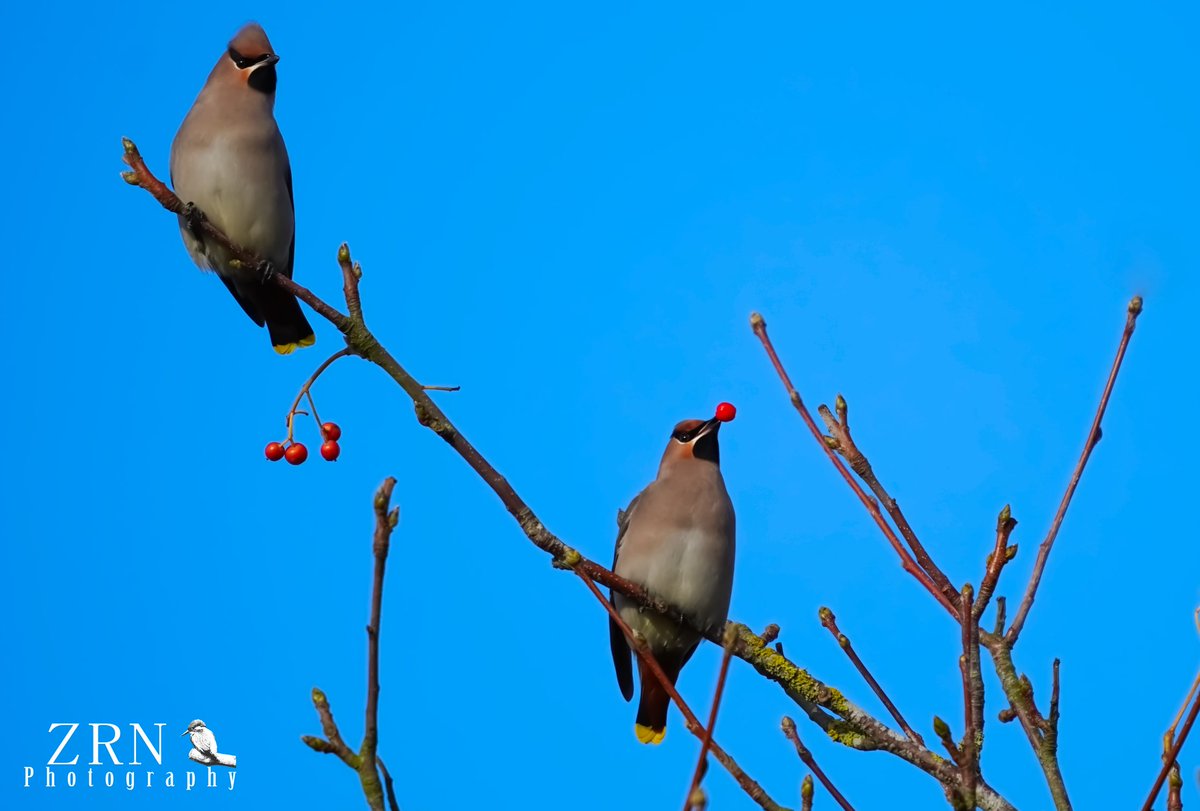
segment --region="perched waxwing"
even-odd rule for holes
[[[722,421],[716,417],[706,421],[688,419],[675,426],[663,455],[657,476],[619,515],[613,571],[683,611],[699,629],[718,628],[726,621],[733,581],[735,549],[735,514],[719,468],[718,432]],[[626,623],[646,640],[649,649],[673,684],[701,638],[695,630],[648,610],[618,593],[612,594],[615,609]],[[658,744],[664,739],[669,696],[651,670],[638,660],[641,693],[634,734],[641,743]],[[628,702],[633,696],[633,682],[630,646],[618,624],[610,618],[610,643],[620,689]]]
[[[190,225],[187,217],[179,217],[182,237],[190,256],[201,268],[214,270],[248,316],[259,326],[266,324],[274,350],[282,355],[315,343],[315,336],[295,297],[265,278],[273,271],[292,277],[294,257],[294,211],[291,170],[285,145],[273,113],[279,59],[261,26],[250,22],[236,34],[218,61],[176,135],[171,149],[170,172],[175,192],[184,203],[195,206],[232,241],[262,257],[270,266],[247,267],[233,261],[221,246],[206,241]]]

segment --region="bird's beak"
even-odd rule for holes
[[[184,736],[188,735],[191,730],[189,729],[181,733],[181,737]]]
[[[696,436],[696,440],[710,433],[718,431],[722,423],[715,416],[704,423]]]
[[[261,65],[273,65],[279,62],[281,57],[277,54],[273,54],[261,63]]]

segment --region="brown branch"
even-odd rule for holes
[[[1011,517],[1011,507],[1006,504],[997,517],[996,539],[994,547],[986,560],[985,573],[981,581],[980,590],[973,611],[973,618],[977,625],[993,594],[1004,566],[1016,556],[1018,545],[1008,546],[1007,542],[1018,522]],[[1003,618],[999,623],[1000,627],[995,633],[1001,633],[1003,626]],[[998,611],[1002,610],[998,603]]]
[[[781,723],[781,728],[785,735],[793,744],[801,760],[816,777],[839,805],[846,811],[855,811],[851,805],[817,764],[810,751],[801,740],[794,721],[789,716],[783,716]]]
[[[642,638],[633,631],[586,573],[577,568],[576,573],[621,629],[625,636],[644,665],[649,668],[684,716],[687,728],[703,742],[707,740],[709,749],[752,800],[768,811],[788,811],[771,799],[757,782],[750,778],[732,758],[712,738],[711,729],[704,728],[652,654]]]
[[[358,774],[369,807],[374,811],[384,811],[385,782],[390,807],[395,811],[396,804],[390,775],[383,768],[384,782],[380,780],[378,756],[379,641],[385,568],[390,545],[390,536],[398,521],[398,508],[388,509],[396,480],[389,476],[376,492],[373,503],[376,520],[373,543],[374,571],[369,623],[366,629],[368,638],[368,678],[364,734],[359,752],[355,753],[347,746],[341,736],[324,693],[317,688],[313,689],[312,698],[325,734],[325,740],[312,736],[303,736],[302,740],[315,751],[336,754]]]
[[[964,699],[964,733],[959,749],[961,753],[960,768],[962,775],[962,795],[966,809],[975,809],[977,804],[976,791],[979,774],[979,765],[983,736],[983,708],[984,700],[979,647],[979,630],[974,607],[974,591],[969,583],[963,586],[960,597],[963,655],[959,657]]]
[[[850,640],[838,627],[834,613],[827,607],[821,606],[818,613],[821,624],[831,633],[858,671],[890,713],[908,737],[923,746],[925,741],[908,723],[880,685],[867,668],[854,649]]]
[[[723,694],[733,648],[737,638],[733,625],[725,628],[723,652],[709,717],[702,740],[697,762],[685,801],[684,811],[689,811],[693,806],[693,797],[700,789],[700,783],[707,769],[707,754],[710,747],[721,698]]]
[[[1200,711],[1200,695],[1197,687],[1200,683],[1200,673],[1189,692],[1189,698],[1195,694],[1195,698],[1179,732],[1173,743],[1164,754],[1163,759],[1164,763],[1152,787],[1149,795],[1142,807],[1142,811],[1151,811],[1158,794],[1173,768],[1177,766],[1177,758],[1183,746]],[[1172,735],[1174,728],[1174,724],[1167,734]]]
[[[378,738],[378,699],[380,690],[379,679],[379,642],[385,569],[390,547],[390,537],[399,520],[399,507],[389,508],[396,481],[395,477],[387,477],[375,495],[373,504],[376,520],[373,542],[374,569],[369,623],[366,630],[368,637],[368,681],[364,733],[361,754],[374,772]]]
[[[303,742],[315,751],[328,754],[335,754],[349,766],[357,771],[361,763],[361,758],[348,747],[342,738],[338,727],[335,721],[326,695],[318,688],[314,687],[311,696],[313,705],[317,712],[325,736],[324,740],[313,736],[302,736]]]
[[[937,586],[946,599],[957,606],[958,594],[949,579],[935,563],[915,534],[895,499],[886,490],[878,480],[869,461],[854,442],[848,422],[848,406],[843,396],[838,394],[835,401],[837,412],[836,419],[825,404],[818,407],[818,412],[830,432],[830,436],[824,438],[825,444],[840,453],[850,467],[868,486],[881,502],[903,537],[908,543],[918,563]],[[765,336],[765,322],[763,322],[763,331]]]
[[[182,217],[185,212],[184,203],[163,183],[150,172],[136,146],[129,138],[123,138],[123,162],[131,168],[121,175],[128,184],[145,189],[167,210]],[[350,319],[281,273],[271,275],[272,282],[291,291],[345,334],[351,323]],[[225,248],[233,258],[247,266],[259,266],[262,262],[261,258],[231,240],[205,217],[196,217],[195,225],[205,236]]]
[[[399,811],[398,804],[395,795],[393,779],[382,758],[377,757],[378,765],[384,781],[389,809],[389,811]]]
[[[643,607],[694,629],[713,642],[721,643],[723,628],[698,628],[683,612],[577,552],[548,530],[502,475],[473,446],[426,393],[426,389],[405,370],[364,325],[343,315],[305,288],[277,273],[271,281],[293,293],[342,332],[350,349],[383,369],[413,401],[418,422],[436,433],[459,454],[497,496],[531,542],[551,556],[556,567],[570,569],[624,595]],[[822,729],[839,743],[859,750],[884,750],[920,768],[945,784],[957,779],[954,768],[926,748],[898,734],[785,657],[742,624],[732,623],[738,638],[733,654],[750,664],[760,675],[778,684]],[[179,214],[182,204],[146,168],[134,145],[126,139],[124,160],[134,171],[125,173],[126,180],[148,190],[167,209]],[[979,788],[980,806],[991,811],[1011,811],[1012,806],[982,781]],[[228,248],[232,243],[205,220],[205,232]],[[868,507],[882,521],[872,499],[862,494]],[[349,283],[353,289],[359,282],[361,267]],[[833,463],[848,477],[836,456]],[[897,551],[908,554],[900,545]],[[344,280],[348,278],[342,265]]]
[[[1020,634],[1033,603],[1053,545],[1070,503],[1091,454],[1102,435],[1101,424],[1105,411],[1138,317],[1142,311],[1143,301],[1140,296],[1133,296],[1127,308],[1127,318],[1113,363],[1083,449],[1047,534],[1039,547],[1033,570],[1022,601],[1011,625],[1005,635],[1009,647],[1014,646]]]
[[[759,313],[753,313],[750,319],[752,330],[761,342],[788,393],[793,405],[831,462],[867,510],[900,558],[903,569],[911,575],[957,620],[959,615],[957,607],[948,595],[934,583],[929,574],[916,562],[884,518],[875,499],[868,496],[836,454],[834,449],[827,442],[788,376],[767,334],[765,321]]]

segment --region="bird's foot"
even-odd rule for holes
[[[259,274],[260,282],[264,284],[268,283],[275,274],[276,270],[274,264],[269,260],[263,260],[259,261],[255,267],[255,271]]]
[[[194,203],[189,201],[183,205],[182,217],[193,230],[199,226],[206,218],[204,212],[197,207]]]

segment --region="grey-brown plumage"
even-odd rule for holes
[[[618,531],[613,572],[647,589],[650,593],[683,611],[699,629],[717,628],[726,621],[733,582],[735,543],[735,515],[719,466],[718,432],[721,424],[716,418],[707,421],[687,420],[677,424],[664,452],[656,480],[644,489],[618,517]],[[650,651],[673,683],[699,643],[698,632],[641,607],[619,593],[612,594],[614,605],[623,620],[647,641]],[[669,695],[648,668],[642,668],[639,659],[641,694],[634,731],[640,742],[657,744],[664,738]],[[619,684],[627,701],[633,697],[633,680],[630,647],[618,625],[610,619],[610,641]]]
[[[170,160],[171,179],[179,199],[193,205],[234,242],[269,262],[271,269],[292,278],[294,258],[294,212],[291,170],[285,145],[273,114],[278,58],[261,26],[250,22],[238,32],[216,64],[173,141]],[[266,325],[275,351],[284,354],[315,342],[313,331],[294,296],[264,278],[263,267],[237,267],[222,247],[203,239],[185,217],[180,217],[180,228],[187,251],[200,267],[215,271],[248,316],[260,326]]]

